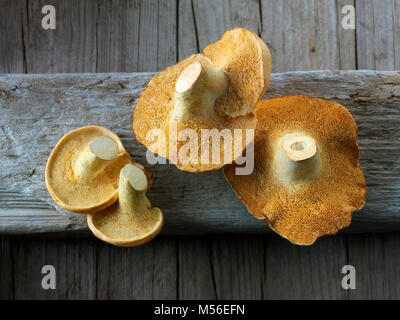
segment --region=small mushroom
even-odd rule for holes
[[[154,238],[161,230],[163,223],[163,216],[162,211],[158,208],[152,208],[150,202],[146,196],[146,193],[150,186],[148,177],[149,173],[145,173],[144,168],[138,164],[127,164],[121,169],[119,180],[119,200],[113,205],[101,211],[94,214],[89,214],[87,218],[88,225],[95,236],[104,241],[119,246],[136,246],[147,242]]]
[[[336,233],[350,224],[353,211],[361,209],[364,205],[366,190],[364,175],[358,163],[359,155],[357,143],[357,129],[355,120],[346,108],[338,103],[304,96],[288,96],[259,101],[256,108],[257,124],[254,149],[254,169],[251,175],[235,175],[236,164],[224,167],[225,176],[238,196],[252,214],[259,219],[266,219],[273,230],[293,243],[301,245],[311,245],[320,236]]]
[[[168,159],[182,170],[196,172],[215,170],[232,161],[239,156],[248,143],[244,142],[246,135],[246,129],[255,129],[256,121],[253,111],[257,102],[265,92],[269,84],[271,68],[271,56],[266,44],[253,32],[242,28],[238,28],[226,32],[220,40],[206,47],[203,54],[195,54],[170,67],[165,69],[153,77],[139,98],[134,113],[133,127],[137,140],[148,147],[151,151]],[[213,139],[199,142],[199,149],[195,157],[183,161],[179,156],[180,149],[185,145],[186,141],[179,138],[184,129],[193,129],[199,141],[202,135],[202,129],[223,131],[229,129],[235,147],[231,155],[224,151],[225,142],[216,147],[212,145]],[[159,139],[151,134],[155,130],[160,130],[166,139]],[[213,152],[220,153],[219,160],[211,161]],[[233,134],[235,129],[242,131],[241,136]]]
[[[129,155],[125,150],[118,136],[109,130],[102,127],[94,126],[87,126],[71,131],[62,137],[53,150],[48,160],[45,173],[46,186],[50,194],[58,205],[67,210],[82,213],[93,213],[103,209],[113,204],[118,198],[118,182],[119,172],[124,165],[132,161]]]

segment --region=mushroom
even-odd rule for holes
[[[93,213],[103,209],[111,205],[117,201],[118,197],[118,182],[119,172],[124,165],[132,161],[129,155],[125,150],[118,136],[109,130],[105,128],[97,126],[87,126],[71,131],[63,136],[51,153],[46,166],[45,177],[47,189],[55,202],[65,209],[70,211],[82,213]]]
[[[359,154],[357,143],[357,129],[355,120],[346,108],[338,103],[317,98],[302,96],[290,96],[270,99],[258,102],[255,112],[257,117],[257,126],[254,143],[254,171],[249,175],[235,175],[236,163],[224,168],[225,176],[238,196],[252,214],[259,219],[266,219],[273,230],[293,243],[301,245],[311,245],[320,236],[336,233],[350,224],[353,211],[363,208],[366,192],[365,178],[358,162]]]
[[[226,31],[220,40],[206,47],[203,54],[195,54],[165,69],[153,77],[139,98],[134,113],[133,129],[137,139],[154,153],[168,159],[182,170],[196,172],[215,170],[236,159],[253,139],[245,129],[255,130],[256,120],[253,109],[268,87],[271,69],[271,55],[266,45],[254,32],[241,28]],[[185,136],[187,129],[192,129],[195,137],[192,143],[200,146],[191,157],[180,156],[187,146]],[[213,145],[215,138],[220,140],[223,130],[229,133],[234,146],[231,151],[225,136],[223,144]],[[212,139],[206,138],[200,142],[203,130],[211,130]],[[211,153],[217,153],[217,157],[213,158]],[[235,135],[235,129],[242,134]],[[160,133],[166,139],[159,139]]]
[[[142,244],[151,240],[160,232],[163,224],[163,212],[158,208],[152,208],[150,202],[146,196],[146,193],[150,186],[149,175],[145,168],[138,164],[134,164],[130,163],[125,165],[120,171],[119,180],[119,200],[113,205],[99,212],[87,216],[88,225],[95,236],[104,241],[119,246],[134,246]]]

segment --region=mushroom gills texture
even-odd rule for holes
[[[196,61],[191,64],[182,70],[176,82],[175,89],[175,101],[174,112],[176,121],[181,122],[191,120],[205,120],[215,117],[215,104],[217,99],[227,92],[229,83],[229,79],[227,73],[222,69],[214,68],[208,58],[201,62]]]
[[[116,142],[111,138],[106,136],[102,136],[93,140],[89,144],[79,155],[74,166],[74,179],[82,181],[88,180],[91,176],[92,177],[98,172],[102,170],[110,161],[116,159],[118,155],[118,146]]]
[[[311,178],[318,174],[321,165],[315,140],[311,136],[301,133],[293,133],[285,135],[278,140],[275,147],[276,149],[274,153],[275,155],[272,167],[278,179],[285,184],[291,184],[302,181],[302,180]]]

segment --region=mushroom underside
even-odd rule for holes
[[[357,134],[355,121],[349,112],[342,106],[337,103],[319,99],[300,96],[293,96],[269,99],[259,102],[256,111],[258,122],[254,150],[254,171],[248,176],[235,175],[236,164],[224,167],[225,176],[241,200],[256,218],[267,219],[272,229],[293,243],[305,245],[312,244],[320,236],[336,233],[350,224],[353,211],[363,208],[366,190],[364,176],[358,162],[359,155],[356,140]]]
[[[46,168],[46,185],[49,192],[58,205],[67,210],[82,213],[96,212],[110,205],[116,201],[118,197],[118,178],[120,169],[131,160],[130,156],[125,151],[118,137],[113,133],[105,128],[94,126],[89,126],[74,130],[66,134],[59,142],[53,150],[49,158]]]
[[[241,145],[241,150],[235,150],[230,157],[226,156],[224,141],[220,140],[219,147],[220,160],[212,163],[203,160],[212,158],[211,151],[216,149],[211,138],[206,146],[198,140],[199,149],[196,156],[184,157],[185,150],[189,149],[187,134],[188,128],[200,140],[203,130],[217,130],[220,134],[224,130],[231,130],[231,136],[234,140],[234,130],[241,130],[244,138],[247,130],[253,130],[257,124],[253,111],[256,103],[268,86],[271,66],[270,55],[268,49],[257,36],[248,30],[236,29],[226,33],[221,40],[205,49],[205,54],[195,54],[164,70],[152,78],[150,82],[139,98],[134,113],[134,120],[133,127],[137,140],[146,146],[154,153],[158,154],[176,164],[179,169],[187,171],[196,172],[215,170],[236,159],[250,142],[245,139]]]

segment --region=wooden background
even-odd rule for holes
[[[324,69],[355,69],[400,70],[400,0],[323,1],[319,0],[205,1],[166,0],[162,1],[71,1],[12,1],[0,0],[0,73],[113,72],[157,71],[195,52],[201,51],[205,45],[218,39],[225,30],[239,26],[251,29],[260,35],[269,46],[274,60],[273,72]],[[142,247],[128,249],[112,247],[91,238],[59,238],[56,234],[51,237],[20,238],[3,235],[0,239],[0,298],[9,299],[37,298],[100,299],[116,298],[221,299],[241,298],[246,299],[306,298],[319,299],[400,298],[400,237],[398,233],[342,235],[320,239],[313,247],[296,247],[275,235],[224,235],[181,237],[161,237]],[[52,3],[57,9],[57,31],[46,31],[41,28],[41,6]],[[57,268],[57,290],[45,291],[41,289],[41,266],[51,264]],[[341,290],[342,265],[353,264],[357,271],[357,289],[349,291]],[[356,8],[356,30],[342,30],[340,8],[346,4],[353,4]]]

